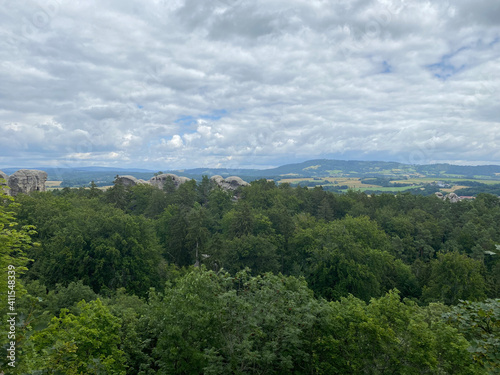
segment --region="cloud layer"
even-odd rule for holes
[[[470,164],[500,162],[500,3],[495,0],[440,2],[389,0],[254,0],[191,0],[33,1],[0,1],[0,166],[79,166],[83,165],[130,166],[164,169],[204,166],[235,167],[264,167],[320,157],[371,160],[391,160],[410,163],[452,162]]]

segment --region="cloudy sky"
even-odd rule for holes
[[[417,0],[113,0],[0,0],[0,167],[73,166],[130,166],[157,169],[200,167],[267,167],[318,158],[398,161],[408,163],[500,164],[500,1],[492,0],[421,1]]]

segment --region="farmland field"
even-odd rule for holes
[[[468,187],[466,183],[460,182],[475,182],[489,185],[498,184],[499,180],[483,179],[461,178],[446,178],[424,177],[420,178],[416,177],[405,179],[398,179],[390,180],[391,183],[409,185],[411,186],[383,186],[372,184],[362,183],[361,178],[355,177],[338,177],[330,176],[311,178],[295,178],[288,176],[282,179],[278,183],[288,183],[292,184],[303,183],[315,183],[324,187],[346,186],[350,189],[353,189],[361,191],[374,190],[385,192],[401,192],[412,189],[424,188],[425,185],[436,183],[443,183],[453,185],[449,187],[444,187],[440,189],[443,193],[451,193]],[[341,191],[347,191],[346,189]]]
[[[56,189],[60,188],[62,181],[47,181],[46,180],[45,185],[48,190]]]

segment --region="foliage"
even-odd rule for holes
[[[32,197],[24,197],[19,215],[35,222],[39,227],[39,238],[42,243],[42,248],[28,274],[31,279],[40,279],[46,286],[53,287],[58,283],[67,284],[72,281],[82,280],[86,284],[91,286],[95,292],[125,287],[132,293],[145,295],[150,286],[159,286],[162,262],[156,238],[149,221],[145,218],[128,215],[121,210],[108,205],[104,205],[96,199],[88,199],[68,198],[56,199],[40,194]]]
[[[452,308],[451,312],[444,315],[448,320],[451,323],[459,329],[469,341],[471,345],[469,349],[475,362],[480,364],[486,368],[490,373],[497,373],[500,369],[500,299],[489,299],[482,302],[459,301],[461,302]]]
[[[29,340],[32,345],[32,350],[27,352],[27,367],[31,370],[38,370],[48,374],[63,374],[67,375],[86,374],[125,374],[124,361],[124,353],[118,347],[120,340],[117,330],[120,326],[120,321],[109,312],[99,299],[88,303],[82,301],[78,306],[81,312],[78,316],[69,313],[67,309],[62,309],[58,317],[54,317],[47,328],[32,335]]]
[[[206,177],[198,184],[192,180],[176,188],[173,183],[163,190],[148,185],[122,186],[118,178],[114,187],[103,193],[96,186],[17,196],[15,202],[3,195],[0,210],[0,247],[3,265],[12,262],[23,272],[18,281],[19,292],[28,291],[16,301],[18,312],[18,350],[26,373],[56,373],[48,362],[61,363],[67,360],[73,373],[119,373],[146,375],[169,373],[262,373],[333,374],[338,373],[471,374],[495,371],[498,332],[486,337],[480,327],[496,324],[496,300],[482,301],[486,298],[497,298],[500,287],[500,258],[496,244],[500,243],[500,200],[495,196],[481,193],[475,201],[452,202],[404,193],[372,196],[351,190],[344,194],[333,194],[318,187],[307,189],[260,179],[234,192],[223,191]],[[97,343],[87,357],[77,351],[91,342]],[[93,319],[98,316],[113,328],[112,332]],[[33,247],[33,239],[40,243],[40,250]],[[73,334],[81,343],[70,340]],[[116,354],[114,363],[107,360]]]
[[[450,253],[438,254],[438,259],[432,261],[431,266],[431,278],[429,284],[424,290],[423,295],[423,299],[429,301],[442,301],[448,305],[456,304],[463,299],[475,301],[481,300],[486,298],[485,292],[486,288],[484,279],[481,273],[481,264],[477,261],[455,252]]]
[[[420,374],[424,373],[441,374],[447,373],[460,374],[468,374],[481,373],[467,359],[467,341],[453,328],[445,324],[439,317],[440,306],[429,306],[429,308],[421,308],[409,301],[401,302],[397,292],[393,291],[378,299],[372,299],[369,304],[350,296],[337,302],[331,302],[328,321],[328,325],[322,337],[318,338],[317,347],[320,373],[331,374],[363,373],[372,374]]]
[[[16,303],[22,296],[25,292],[23,281],[21,277],[27,270],[27,264],[29,260],[26,255],[26,252],[37,244],[32,242],[32,237],[36,234],[35,227],[31,225],[27,225],[21,226],[17,223],[17,219],[14,211],[19,205],[14,202],[14,198],[7,196],[2,187],[0,185],[0,269],[2,270],[0,280],[0,314],[5,318],[8,312],[16,312],[18,308]],[[6,343],[11,341],[8,337],[8,327],[4,319],[0,327],[0,345],[3,347]],[[2,362],[6,359],[4,356]]]
[[[188,274],[171,288],[167,288],[164,299],[154,307],[155,315],[151,319],[157,322],[159,335],[157,347],[154,352],[158,359],[161,373],[183,374],[192,373],[223,374],[245,373],[272,374],[287,373],[293,370],[300,374],[312,371],[310,354],[307,352],[314,338],[312,330],[320,304],[313,298],[304,281],[289,277],[267,274],[252,278],[247,270],[238,272],[234,277],[227,273],[217,273],[198,270]]]

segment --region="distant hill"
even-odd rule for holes
[[[464,166],[445,164],[413,165],[394,162],[370,161],[352,161],[321,159],[317,159],[298,163],[284,165],[276,168],[260,170],[256,169],[225,169],[203,168],[190,169],[179,171],[172,171],[172,173],[195,175],[213,175],[218,174],[223,176],[236,175],[241,177],[268,178],[280,179],[286,177],[306,178],[323,177],[382,177],[391,178],[412,177],[435,177],[450,178],[455,177],[478,178],[488,178],[500,180],[500,165]]]
[[[209,176],[218,175],[225,177],[236,175],[247,181],[263,178],[272,179],[279,181],[286,178],[312,178],[341,177],[403,179],[430,177],[444,180],[452,178],[459,178],[495,180],[500,180],[500,165],[463,166],[447,164],[413,165],[394,162],[370,161],[355,161],[320,159],[316,159],[299,163],[289,164],[269,169],[219,168],[199,168],[180,170],[163,170],[167,172],[199,180],[205,175]],[[27,168],[47,171],[49,180],[56,181],[63,181],[62,186],[74,187],[87,186],[93,181],[100,186],[111,185],[116,175],[131,175],[137,178],[148,180],[153,176],[156,170],[132,168],[94,167],[65,168]],[[4,168],[4,173],[11,174],[20,168]]]

